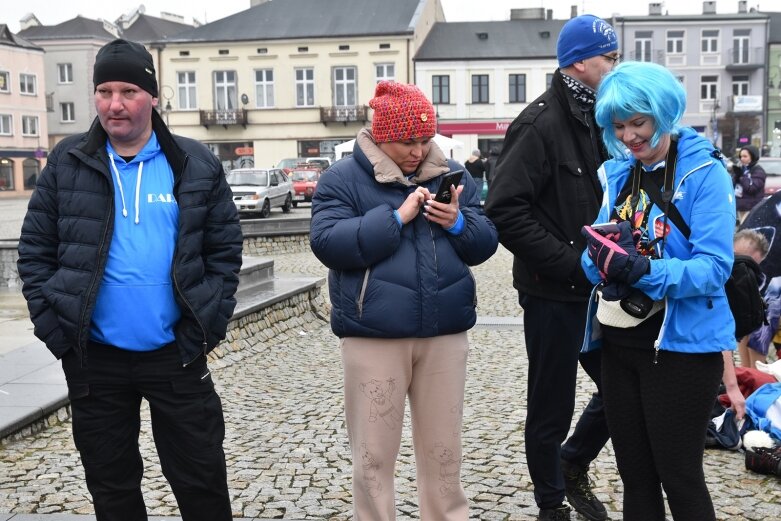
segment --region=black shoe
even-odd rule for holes
[[[760,474],[773,475],[781,476],[781,446],[773,448],[757,447],[753,451],[747,450],[745,454],[745,465],[747,469]]]
[[[565,486],[565,493],[568,501],[573,508],[579,513],[591,521],[603,521],[607,519],[607,513],[605,508],[592,492],[590,480],[588,476],[587,469],[583,469],[577,465],[561,460],[561,466],[564,478]]]
[[[569,506],[563,504],[557,507],[549,509],[540,509],[538,517],[538,521],[570,521],[570,512],[571,510]]]

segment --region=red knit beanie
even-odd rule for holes
[[[369,105],[374,111],[372,123],[372,135],[377,143],[403,141],[423,137],[433,137],[436,132],[436,114],[432,104],[417,86],[389,81],[382,81],[376,86],[375,97],[369,101]]]

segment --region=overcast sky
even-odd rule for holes
[[[19,20],[31,11],[45,25],[55,25],[79,15],[93,19],[102,18],[113,22],[123,14],[130,12],[143,3],[147,14],[158,17],[162,11],[182,15],[189,24],[194,17],[201,22],[211,22],[249,8],[250,0],[148,0],[144,1],[118,0],[103,2],[92,0],[0,0],[0,23],[6,23],[14,33],[20,31]],[[577,5],[579,15],[585,12],[604,17],[614,14],[629,15],[643,15],[648,13],[648,1],[636,0],[441,0],[448,21],[509,20],[510,8],[537,7],[553,8],[554,18],[568,19],[572,5]],[[701,14],[703,0],[675,0],[662,2],[663,8],[671,14]],[[717,0],[717,13],[737,13],[738,0]],[[763,0],[762,7],[767,10],[780,10],[779,0]],[[749,0],[748,6],[758,8],[761,3]]]

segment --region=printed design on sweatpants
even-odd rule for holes
[[[395,389],[395,380],[391,378],[384,383],[374,379],[359,385],[362,391],[371,401],[369,418],[369,422],[375,422],[379,416],[389,429],[394,429],[401,426],[404,417],[391,401],[391,396]]]
[[[429,452],[429,456],[439,464],[439,472],[438,477],[441,483],[439,490],[442,498],[456,491],[459,485],[459,480],[460,460],[455,458],[455,454],[453,450],[446,446],[441,442],[436,442],[433,447]]]
[[[450,411],[454,416],[452,421],[453,429],[452,433],[453,437],[458,438],[460,435],[462,427],[463,409],[463,401],[459,401],[457,404],[451,407]]]
[[[370,497],[375,498],[379,496],[382,490],[382,485],[378,478],[377,473],[380,467],[379,463],[368,449],[365,442],[360,444],[361,459],[361,463],[363,471],[363,483],[367,493]]]

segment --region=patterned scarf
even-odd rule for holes
[[[592,109],[596,101],[596,92],[586,85],[574,78],[566,74],[561,73],[562,78],[566,87],[569,89],[570,93],[582,108],[587,109]]]

